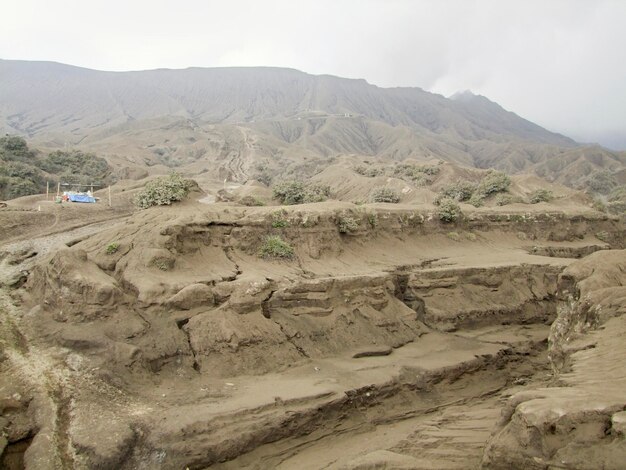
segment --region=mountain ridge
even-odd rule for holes
[[[410,158],[420,160],[437,158],[459,164],[481,168],[493,167],[510,172],[536,172],[539,166],[560,167],[547,162],[565,153],[576,155],[568,159],[567,166],[580,166],[575,179],[598,168],[618,169],[626,164],[626,154],[582,145],[567,137],[549,131],[507,110],[485,97],[474,95],[451,99],[414,87],[381,88],[362,79],[346,79],[331,75],[313,75],[293,69],[274,67],[244,67],[165,69],[125,72],[107,72],[50,62],[0,60],[0,131],[25,136],[44,148],[76,147],[101,153],[115,164],[153,168],[160,165],[167,167],[219,167],[219,171],[237,154],[237,175],[227,172],[232,178],[245,179],[253,175],[252,168],[263,160],[279,169],[289,164],[300,164],[305,157],[322,161],[336,155],[351,154],[399,160]],[[544,176],[559,180],[557,172],[543,169]],[[602,158],[586,156],[602,152]]]

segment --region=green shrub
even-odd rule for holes
[[[430,185],[433,181],[433,178],[427,174],[423,173],[418,173],[420,174],[415,175],[412,179],[413,184],[418,187],[422,187]]]
[[[264,206],[265,204],[264,202],[257,198],[253,196],[247,195],[249,196],[245,196],[239,200],[239,203],[245,206],[251,206],[249,207],[258,206]]]
[[[380,168],[373,167],[369,167],[364,165],[360,165],[355,168],[355,172],[363,176],[371,177],[375,177],[380,175],[383,174],[383,170]]]
[[[367,215],[367,219],[368,223],[372,229],[376,228],[378,224],[378,215],[375,213],[370,213]]]
[[[283,211],[275,211],[277,212],[273,212],[271,216],[272,220],[272,227],[275,228],[284,228],[288,226],[289,225],[289,221],[283,217],[287,213]]]
[[[119,243],[115,242],[112,242],[107,245],[105,250],[106,254],[110,255],[115,253],[118,251],[119,247]]]
[[[439,206],[437,211],[437,215],[440,220],[447,223],[455,222],[462,214],[459,206],[454,200],[445,198],[439,201]]]
[[[476,193],[471,196],[467,202],[471,205],[478,208],[478,207],[482,207],[484,204],[484,199],[485,199],[483,195]]]
[[[536,204],[542,202],[551,202],[554,198],[553,194],[551,191],[544,189],[537,189],[531,193],[529,199],[531,204]]]
[[[497,206],[503,206],[515,203],[522,203],[523,201],[520,197],[514,196],[510,194],[505,193],[503,194],[497,194],[495,202]]]
[[[291,259],[294,255],[294,249],[278,235],[267,236],[259,252],[259,256],[263,258]]]
[[[135,199],[136,205],[143,209],[158,205],[169,205],[174,202],[183,200],[187,197],[191,186],[191,181],[183,178],[180,174],[174,172],[168,176],[160,177],[153,180],[147,183],[142,191],[139,192]]]
[[[324,201],[330,197],[330,187],[325,185],[313,184],[307,184],[301,181],[293,180],[280,182],[273,187],[273,196],[283,204],[288,205],[292,205],[308,203],[320,202]]]
[[[437,166],[433,166],[427,165],[421,166],[409,164],[398,164],[394,169],[394,175],[402,177],[403,176],[414,178],[418,174],[422,173],[431,176],[435,176],[440,173],[440,168]]]
[[[493,170],[489,170],[478,186],[476,191],[486,197],[496,193],[507,191],[511,183],[509,176],[501,172]]]
[[[440,166],[423,166],[419,167],[416,167],[416,171],[422,173],[424,173],[431,176],[435,176],[439,174],[440,170]]]
[[[400,200],[400,196],[397,191],[391,188],[387,187],[380,187],[376,188],[371,192],[370,199],[373,202],[394,203],[398,203]]]
[[[452,240],[456,242],[459,242],[460,240],[460,235],[456,232],[449,232],[448,234],[447,232],[447,237]]]
[[[433,182],[435,176],[440,172],[440,168],[437,166],[431,166],[427,165],[421,166],[409,164],[398,164],[393,171],[393,176],[403,179],[411,181],[418,186],[425,186]]]
[[[343,214],[338,217],[337,222],[338,229],[340,233],[348,233],[357,231],[359,229],[359,225],[357,221],[352,217],[348,215]]]
[[[606,243],[610,242],[611,237],[610,234],[606,231],[602,231],[595,234],[596,238]]]
[[[267,161],[265,162],[260,162],[255,165],[256,172],[253,178],[260,182],[269,187],[271,184],[274,176],[269,166]]]
[[[447,198],[455,200],[461,202],[469,200],[472,196],[476,190],[477,186],[476,184],[468,181],[457,181],[457,182],[444,187],[440,191],[441,198]]]

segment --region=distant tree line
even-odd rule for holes
[[[11,199],[27,195],[38,194],[45,192],[47,180],[55,185],[59,182],[74,184],[87,184],[96,182],[107,183],[111,182],[112,176],[111,168],[106,160],[91,153],[87,153],[77,150],[64,151],[60,150],[55,151],[45,156],[38,152],[29,148],[27,142],[21,137],[8,135],[0,139],[0,199]]]

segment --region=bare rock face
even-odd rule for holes
[[[482,468],[491,469],[525,468],[534,469],[562,468],[593,469],[621,469],[626,461],[626,442],[623,437],[624,391],[626,387],[626,366],[623,361],[626,348],[623,338],[626,333],[626,316],[621,315],[626,311],[626,250],[597,252],[569,266],[559,278],[559,311],[550,336],[550,351],[554,369],[565,386],[523,392],[513,396],[504,411],[500,427],[485,449]]]

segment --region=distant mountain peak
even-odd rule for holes
[[[486,98],[483,96],[475,93],[469,89],[461,90],[448,97],[450,100],[459,101],[468,101],[473,100],[477,98]]]

